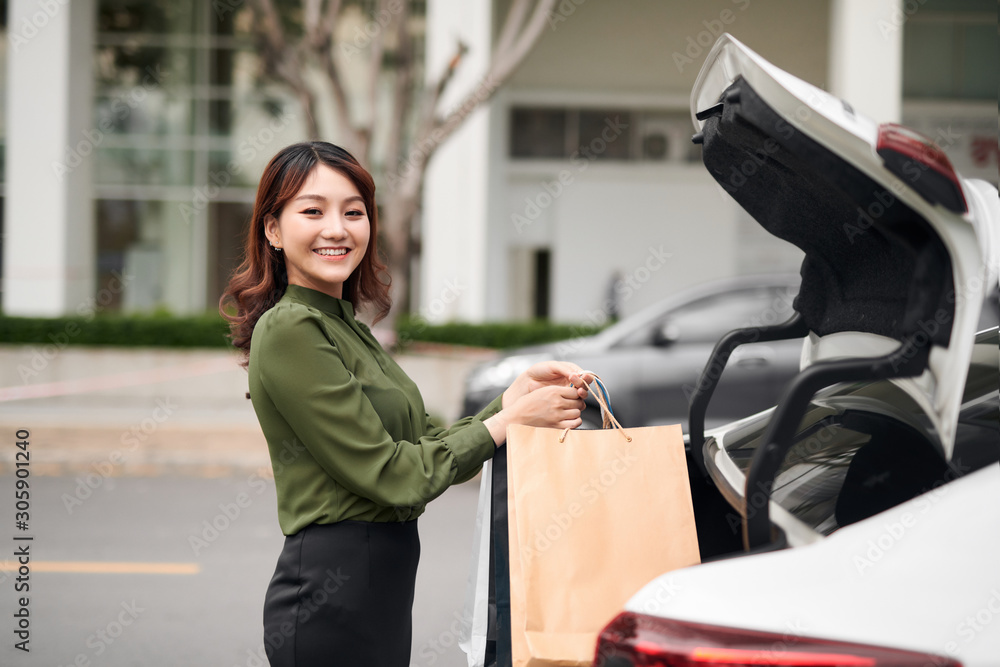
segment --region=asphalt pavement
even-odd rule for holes
[[[12,475],[0,475],[2,564],[0,587],[0,663],[6,667],[100,666],[105,667],[259,667],[263,664],[262,609],[264,594],[283,541],[277,526],[273,482],[237,475],[211,479],[193,476],[126,477],[110,478],[79,504],[65,502],[76,494],[79,479],[71,476],[41,476],[31,479],[30,531],[13,529]],[[479,486],[472,482],[454,487],[432,503],[418,521],[422,551],[417,579],[411,663],[413,667],[457,667],[468,664],[456,641],[462,613]],[[28,653],[15,648],[19,598],[26,596]],[[15,550],[27,544],[29,572],[19,584],[29,588],[17,593],[18,577]],[[30,543],[12,538],[32,536]]]
[[[274,487],[267,450],[246,392],[246,374],[230,351],[50,347],[46,346],[0,346],[0,543],[0,616],[9,627],[0,627],[0,664],[6,666],[164,666],[251,667],[267,664],[262,657],[261,615],[263,596],[283,540],[277,525]],[[420,521],[422,552],[417,582],[411,666],[457,666],[467,664],[457,644],[467,578],[478,491],[476,481],[454,487],[430,505]],[[396,358],[421,388],[429,412],[444,421],[457,420],[464,374],[495,353],[483,350],[424,345]]]

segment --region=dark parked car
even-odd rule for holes
[[[689,400],[716,340],[725,332],[738,327],[764,326],[785,321],[790,316],[799,281],[796,275],[745,276],[704,285],[686,291],[620,321],[594,336],[516,350],[473,370],[466,380],[464,414],[474,414],[505,388],[521,372],[538,361],[553,359],[567,360],[599,373],[611,391],[615,415],[622,424],[630,427],[680,422],[686,426]],[[735,355],[713,400],[709,423],[720,423],[773,406],[786,382],[799,371],[801,340],[746,345]],[[583,414],[589,428],[601,423],[597,408]]]

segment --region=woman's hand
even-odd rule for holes
[[[498,447],[506,442],[506,429],[509,424],[523,424],[533,426],[565,429],[578,427],[582,422],[581,414],[585,406],[580,387],[561,386],[553,384],[540,387],[523,395],[510,405],[484,421]]]
[[[582,399],[586,397],[588,393],[587,385],[593,381],[593,374],[584,372],[578,365],[569,362],[548,361],[535,364],[519,375],[503,394],[501,407],[506,408],[533,391],[544,387],[555,386],[572,387],[577,389],[577,395]]]

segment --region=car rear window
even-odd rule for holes
[[[944,461],[936,433],[926,415],[910,397],[890,381],[848,383],[817,394],[806,413],[795,443],[784,460],[773,486],[771,499],[822,534],[868,517],[942,485],[958,477],[1000,460],[1000,394],[998,390],[1000,337],[995,329],[978,334],[964,391],[952,460]],[[745,476],[767,424],[770,412],[727,436],[726,451]]]

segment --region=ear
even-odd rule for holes
[[[282,248],[280,229],[277,218],[270,214],[265,217],[264,233],[271,245],[277,248]]]

